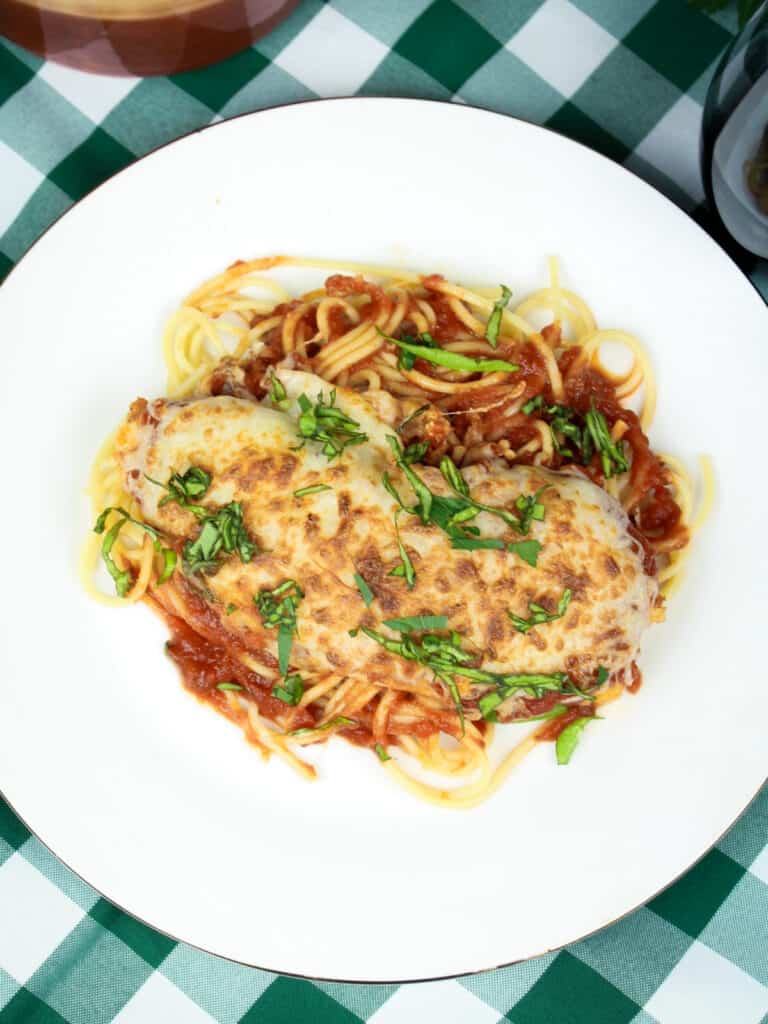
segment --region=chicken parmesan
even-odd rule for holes
[[[637,663],[644,631],[663,617],[665,596],[678,576],[693,530],[691,486],[679,462],[653,453],[645,433],[655,397],[647,356],[632,336],[598,329],[587,306],[557,281],[512,309],[506,285],[497,296],[451,284],[442,278],[378,270],[331,275],[323,287],[291,300],[267,274],[290,261],[277,258],[236,265],[191,295],[169,326],[164,347],[171,374],[166,398],[137,399],[97,459],[92,490],[98,513],[94,539],[122,604],[143,599],[166,619],[172,636],[166,647],[188,689],[241,726],[250,742],[315,777],[300,749],[337,735],[372,751],[392,777],[426,798],[450,806],[471,806],[488,797],[518,760],[542,740],[555,740],[557,763],[565,764],[601,705],[641,685]],[[499,765],[489,751],[495,728],[531,722],[534,727]],[[630,368],[612,373],[601,363],[601,347],[622,342],[633,353]],[[414,763],[447,776],[444,788],[427,785],[409,769]],[[526,317],[543,308],[552,319],[537,331]]]

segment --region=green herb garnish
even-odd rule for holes
[[[185,543],[183,550],[184,568],[188,574],[202,573],[209,574],[216,572],[221,564],[220,555],[237,552],[242,563],[249,563],[258,551],[258,546],[249,536],[243,523],[242,505],[238,502],[233,502],[214,512],[206,510],[197,539]]]
[[[526,415],[530,416],[533,411],[540,409],[543,405],[543,395],[540,394],[533,397],[523,404],[521,411]]]
[[[511,373],[519,370],[520,366],[504,360],[472,358],[459,353],[447,351],[437,346],[430,336],[421,335],[421,344],[403,341],[387,335],[377,328],[380,335],[388,341],[415,358],[419,358],[448,369],[464,372],[475,372],[486,373],[502,371]]]
[[[411,560],[400,537],[398,522],[398,517],[400,510],[398,510],[394,517],[394,523],[397,543],[401,560],[400,564],[390,571],[388,575],[395,577],[404,577],[409,590],[413,589],[416,579],[416,573]]]
[[[296,706],[300,701],[304,691],[304,687],[302,679],[299,674],[292,674],[284,677],[279,684],[276,684],[272,690],[272,696],[289,705]]]
[[[359,574],[355,572],[354,578],[359,591],[365,605],[369,608],[375,597],[375,596],[371,589],[363,577]]]
[[[402,632],[436,630],[442,630],[447,628],[448,620],[446,616],[442,615],[437,616],[431,615],[421,615],[401,618],[396,618],[384,620],[383,624],[394,630]]]
[[[512,295],[512,291],[506,285],[500,285],[502,292],[501,296],[494,304],[493,309],[488,319],[486,326],[485,336],[492,348],[496,349],[502,321],[503,312],[509,301]]]
[[[602,666],[598,666],[597,675],[597,686],[601,686],[606,682],[609,677],[609,672],[606,667]]]
[[[321,444],[323,454],[330,460],[337,458],[347,447],[364,443],[369,436],[359,430],[359,423],[344,414],[336,405],[336,389],[330,392],[330,400],[327,404],[320,393],[314,405],[304,394],[298,396],[298,403],[301,410],[298,421],[298,430],[302,439],[315,441]]]
[[[542,545],[539,541],[533,540],[526,540],[507,544],[507,548],[510,552],[515,554],[532,567],[536,567],[539,554]]]
[[[531,629],[538,625],[554,621],[564,616],[569,605],[572,594],[571,589],[565,588],[554,613],[548,612],[546,608],[535,602],[529,602],[529,608],[531,615],[529,619],[524,619],[508,611],[508,615],[518,632],[525,634]]]
[[[573,753],[579,742],[582,732],[586,725],[595,720],[595,716],[589,716],[576,719],[570,723],[561,731],[556,740],[556,756],[558,765],[568,765]]]
[[[392,759],[382,744],[376,742],[374,749],[380,761],[385,762]]]
[[[232,614],[233,612],[237,610],[237,606],[233,603],[228,603],[225,609],[225,614],[228,616]]]
[[[289,732],[287,736],[301,736],[337,728],[353,726],[358,726],[357,720],[342,716],[337,716],[328,722],[316,727],[308,727],[296,729]]]
[[[144,474],[145,478],[152,483],[163,488],[168,492],[158,503],[159,508],[173,501],[201,518],[207,514],[207,510],[198,504],[193,503],[191,499],[197,499],[203,496],[209,488],[212,480],[211,474],[197,466],[190,466],[184,474],[172,473],[166,485]]]
[[[497,689],[484,695],[478,700],[478,705],[484,719],[496,723],[498,719],[496,710],[504,698]],[[538,715],[522,718],[508,719],[503,724],[525,724],[531,722],[553,719],[562,715],[568,710],[567,705],[557,704],[547,712]]]
[[[270,375],[270,388],[269,395],[271,402],[283,410],[286,410],[288,405],[286,389],[283,384],[272,371]]]
[[[317,484],[298,489],[293,492],[293,496],[298,499],[332,489],[331,485]]]
[[[421,462],[429,449],[429,442],[425,441],[408,445],[403,452],[403,460],[409,465],[417,462]]]
[[[397,433],[401,433],[406,426],[420,416],[431,407],[428,403],[419,407],[411,413],[395,428]]]
[[[542,521],[545,517],[545,507],[539,500],[544,491],[548,489],[550,485],[546,485],[538,490],[532,495],[521,495],[516,499],[515,506],[520,513],[519,522],[519,531],[525,534],[528,533],[532,521]]]
[[[280,672],[283,677],[287,676],[290,654],[294,635],[297,631],[296,613],[299,605],[304,596],[303,592],[295,580],[289,579],[270,591],[264,589],[253,599],[265,627],[278,629],[278,651]]]
[[[233,682],[222,682],[217,685],[217,689],[221,691],[241,691],[245,688],[241,685]]]
[[[596,449],[600,453],[604,477],[609,478],[615,473],[627,472],[629,466],[624,454],[623,441],[616,442],[612,439],[605,416],[596,408],[593,399],[591,408],[586,415],[586,425]]]
[[[483,538],[457,534],[451,536],[451,546],[453,549],[466,550],[503,550],[505,546],[504,542],[497,538]]]
[[[157,581],[158,585],[163,583],[173,574],[177,561],[176,552],[171,548],[162,546],[161,534],[155,529],[131,517],[127,511],[121,507],[110,506],[103,510],[97,519],[93,529],[95,533],[100,535],[105,533],[107,519],[110,513],[115,512],[121,517],[107,531],[101,546],[101,554],[106,567],[115,584],[117,595],[124,598],[131,588],[132,578],[129,570],[121,570],[110,554],[122,527],[129,521],[149,534],[153,541],[155,551],[163,557],[164,563],[161,573]]]

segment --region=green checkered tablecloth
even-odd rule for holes
[[[159,79],[101,78],[77,73],[0,42],[0,279],[58,214],[101,181],[159,144],[223,117],[295,100],[355,94],[414,96],[481,105],[543,123],[588,144],[646,178],[707,226],[697,156],[702,104],[719,55],[735,32],[735,12],[707,15],[677,0],[306,0],[288,20],[253,48],[213,68]],[[411,1024],[493,1024],[504,1019],[523,1024],[768,1024],[768,793],[767,789],[728,834],[686,876],[639,911],[588,939],[528,963],[456,980],[403,986],[361,986],[301,981],[235,965],[157,934],[111,905],[59,863],[0,800],[0,1024],[81,1024],[159,1022],[178,1024],[284,1024]],[[757,285],[768,292],[764,264],[745,267]]]

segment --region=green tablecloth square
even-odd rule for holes
[[[435,79],[454,93],[499,49],[500,43],[477,22],[451,0],[435,0],[396,43],[394,49],[400,54],[423,68]]]
[[[72,203],[71,198],[55,185],[47,179],[41,183],[3,237],[2,244],[5,258],[16,262],[29,247]]]
[[[360,1019],[366,1022],[398,989],[399,985],[354,985],[330,982],[315,982],[316,987],[342,1005]]]
[[[89,912],[93,920],[117,937],[152,967],[158,967],[173,949],[177,945],[175,941],[147,926],[135,918],[125,913],[104,899],[98,899]]]
[[[618,162],[624,161],[631,151],[628,147],[593,120],[571,102],[566,102],[559,109],[546,123],[550,127],[569,137],[586,144],[592,148]]]
[[[406,97],[417,95],[422,98],[438,100],[449,100],[452,94],[447,88],[432,77],[420,67],[391,50],[360,89],[362,94],[373,95],[401,96]]]
[[[687,91],[688,95],[703,107],[705,103],[708,90],[715,72],[720,62],[719,55],[705,70]]]
[[[68,153],[85,141],[94,129],[94,123],[62,97],[37,75],[30,80],[0,107],[0,136],[2,140],[42,173],[49,173],[57,163],[61,152]]]
[[[18,988],[15,994],[0,1012],[0,1024],[70,1024],[66,1020],[44,1001],[25,988]]]
[[[507,43],[541,5],[541,0],[514,0],[514,2],[502,3],[494,2],[488,3],[481,0],[455,0],[456,4],[502,43]]]
[[[330,5],[380,41],[391,47],[432,2],[432,0],[406,0],[408,2],[364,4],[357,0],[330,0]]]
[[[136,86],[109,114],[102,124],[103,128],[116,140],[136,155],[141,155],[185,133],[205,125],[210,121],[211,111],[207,106],[167,79],[161,78],[142,79]]]
[[[15,852],[14,848],[0,836],[0,868],[4,863]]]
[[[693,6],[680,0],[657,0],[653,7],[626,37],[624,41],[626,46],[685,92],[730,42],[730,34]]]
[[[514,114],[538,123],[544,122],[558,110],[564,101],[561,94],[514,54],[506,49],[501,49],[473,75],[464,84],[457,95],[465,101],[505,113]]]
[[[0,43],[0,50],[4,50],[0,64],[0,107],[4,104],[8,99],[34,77],[35,71],[19,59],[11,52],[9,47],[5,47],[3,43]]]
[[[221,110],[221,117],[228,117],[276,105],[317,98],[313,92],[287,72],[275,64],[269,64],[265,69],[235,95]]]
[[[26,982],[26,987],[60,1014],[68,1021],[82,1021],[88,1024],[108,1024],[153,972],[152,968],[116,936],[86,915],[54,952]],[[0,1024],[7,1024],[1,1014]]]
[[[272,60],[285,48],[324,7],[324,0],[302,0],[292,13],[271,32],[258,41],[256,45],[260,53]]]
[[[549,953],[536,958],[492,971],[471,975],[458,979],[460,984],[487,1004],[493,1007],[503,1015],[527,993],[554,961],[558,954]]]
[[[572,97],[572,102],[604,129],[632,149],[647,135],[681,95],[677,88],[658,74],[653,68],[620,43],[607,57]]]
[[[641,1007],[600,975],[567,951],[562,951],[522,999],[509,1009],[508,1019],[516,1024],[606,1024],[630,1024]]]
[[[93,189],[104,180],[135,161],[135,155],[101,128],[96,128],[87,139],[54,168],[49,172],[48,180],[74,199],[78,199]]]
[[[691,944],[691,938],[676,927],[645,908],[641,908],[605,929],[569,947],[570,951],[591,968],[597,971],[636,1003],[643,1005],[664,980]]]
[[[261,997],[241,1019],[241,1024],[297,1024],[305,1022],[313,1024],[360,1024],[360,1018],[335,1001],[310,982],[294,978],[278,977],[266,990]]]
[[[760,791],[746,811],[720,840],[717,845],[720,850],[745,868],[749,868],[764,848],[768,834],[768,785]],[[763,262],[754,272],[754,276],[762,280],[763,285],[768,285],[768,263]]]
[[[677,205],[693,216],[697,201],[690,196],[675,182],[665,174],[662,170],[641,157],[636,153],[632,153],[624,163],[625,167],[652,185],[669,198]]]
[[[654,6],[655,0],[593,0],[571,0],[574,5],[594,19],[600,25],[619,39],[623,38],[641,19]]]
[[[22,822],[11,810],[7,803],[0,796],[0,839],[4,840],[14,851],[23,845],[30,836],[30,832]]]
[[[740,967],[763,985],[768,987],[768,886],[748,871],[739,881],[709,921],[698,939]]]
[[[170,76],[169,80],[174,84],[215,112],[220,111],[234,95],[245,87],[269,65],[269,60],[255,49],[251,47],[218,64],[199,70]]]
[[[31,836],[19,849],[19,853],[32,865],[53,883],[86,913],[93,907],[98,898],[94,890],[60,861],[35,836]]]
[[[19,990],[20,985],[0,966],[0,1012]]]
[[[257,1001],[276,977],[273,973],[254,969],[216,957],[179,942],[161,965],[161,973],[209,1014],[222,1024],[236,1024],[247,1010]]]
[[[745,869],[716,848],[711,850],[673,886],[663,892],[648,903],[648,908],[693,937],[697,937],[707,923],[743,876]]]

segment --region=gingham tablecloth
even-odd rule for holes
[[[159,79],[97,78],[46,63],[6,42],[0,50],[0,279],[48,224],[96,184],[160,144],[220,118],[290,101],[353,94],[414,96],[477,104],[546,124],[586,143],[648,179],[706,225],[697,155],[702,105],[718,57],[735,32],[735,12],[706,15],[678,0],[330,0],[305,0],[289,19],[251,49],[213,68]],[[229,963],[160,935],[112,906],[57,861],[0,800],[0,1024],[137,1024],[147,1022],[182,1024],[360,1024],[495,1024],[501,1019],[526,1024],[768,1024],[768,793],[766,789],[740,821],[688,874],[642,909],[589,939],[525,964],[456,980],[403,986],[358,986],[294,980]],[[744,268],[765,294],[768,278],[762,265]]]

